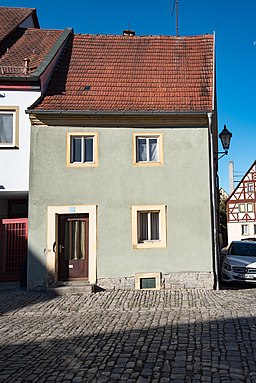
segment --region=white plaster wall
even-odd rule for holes
[[[236,240],[239,240],[248,238],[255,237],[254,230],[254,225],[256,225],[256,221],[254,222],[234,222],[228,223],[228,241],[229,245],[232,241]],[[241,225],[244,224],[248,224],[249,228],[249,233],[248,235],[244,235],[240,234],[242,233]]]
[[[0,147],[0,185],[4,186],[3,191],[28,191],[29,187],[29,162],[30,140],[30,123],[29,116],[24,112],[40,95],[40,91],[1,91],[0,93],[6,97],[0,97],[0,107],[3,108],[4,106],[19,107],[19,148],[17,149],[12,148],[8,149],[4,149]]]

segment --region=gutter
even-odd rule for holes
[[[200,111],[196,112],[186,111],[182,112],[178,111],[126,111],[103,111],[81,110],[83,111],[75,110],[45,110],[31,109],[27,109],[26,112],[27,114],[50,115],[92,115],[128,115],[135,116],[142,115],[140,116],[148,115],[152,115],[175,116],[180,116],[182,115],[187,116],[191,115],[196,116],[205,116],[210,113],[207,111]]]

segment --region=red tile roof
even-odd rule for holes
[[[35,13],[35,9],[31,8],[18,8],[0,7],[0,42],[19,26],[28,16],[34,13]]]
[[[111,111],[211,111],[213,107],[214,49],[214,35],[191,36],[187,37],[161,36],[140,36],[130,37],[126,36],[92,35],[75,35],[73,42],[60,61],[44,98],[34,109],[43,110]]]
[[[25,31],[25,32],[9,49],[8,51],[3,54],[0,58],[0,77],[10,77],[15,76],[22,77],[27,76],[32,74],[38,66],[45,58],[62,33],[62,30],[46,30],[30,28]],[[25,64],[24,60],[25,58],[29,59],[29,67],[30,69],[28,74],[25,74]]]

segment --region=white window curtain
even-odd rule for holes
[[[72,137],[72,147],[71,162],[82,162],[82,137],[74,137],[76,136]]]
[[[93,162],[93,137],[84,137],[84,149],[85,147],[84,160],[86,162]]]
[[[159,230],[159,212],[139,212],[138,215],[138,235],[139,241],[140,243],[146,241],[150,240],[151,241],[158,240],[160,239]]]
[[[7,144],[12,144],[13,142],[13,114],[1,113],[0,116],[0,143]]]
[[[159,152],[158,145],[158,138],[154,137],[138,137],[137,140],[137,161],[140,162],[155,162],[159,161],[159,157],[158,150]]]
[[[146,139],[144,138],[138,138],[138,142],[137,140],[138,146],[138,161],[147,161],[147,154]]]
[[[139,213],[138,217],[139,221],[139,242],[142,242],[149,239],[148,236],[148,213]]]
[[[157,138],[152,138],[150,139],[149,140],[149,161],[157,162],[158,160],[158,142]]]
[[[78,220],[70,220],[65,223],[65,259],[68,260],[72,260],[85,259],[86,255],[85,251],[86,239],[86,224],[84,221]]]
[[[160,239],[159,234],[159,213],[157,212],[152,212],[150,213],[151,227],[151,240],[158,240]]]

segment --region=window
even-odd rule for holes
[[[253,204],[251,203],[247,203],[247,212],[253,212]]]
[[[5,148],[13,148],[18,146],[18,108],[7,107],[4,109],[0,109],[0,147]]]
[[[247,224],[243,224],[241,225],[242,235],[249,235],[249,228]]]
[[[256,233],[256,225],[254,225],[254,236]]]
[[[159,211],[155,212],[152,211],[148,212],[138,212],[138,243],[142,243],[146,241],[153,241],[160,240],[159,225]]]
[[[86,166],[98,166],[97,149],[97,133],[67,133],[67,166],[73,167]]]
[[[135,166],[142,165],[162,165],[162,158],[163,154],[162,145],[162,135],[160,134],[149,133],[145,135],[146,134],[139,134],[135,133],[133,137],[133,147],[134,145],[133,161]]]
[[[245,204],[239,204],[239,212],[241,213],[245,212]]]
[[[161,288],[161,280],[162,276],[160,272],[145,272],[143,273],[135,273],[135,289],[138,290],[160,290]]]
[[[163,205],[151,205],[147,206],[132,206],[132,236],[133,248],[139,248],[162,247],[166,247],[166,207]]]
[[[247,192],[253,192],[254,190],[254,184],[252,183],[248,183],[247,186]]]

